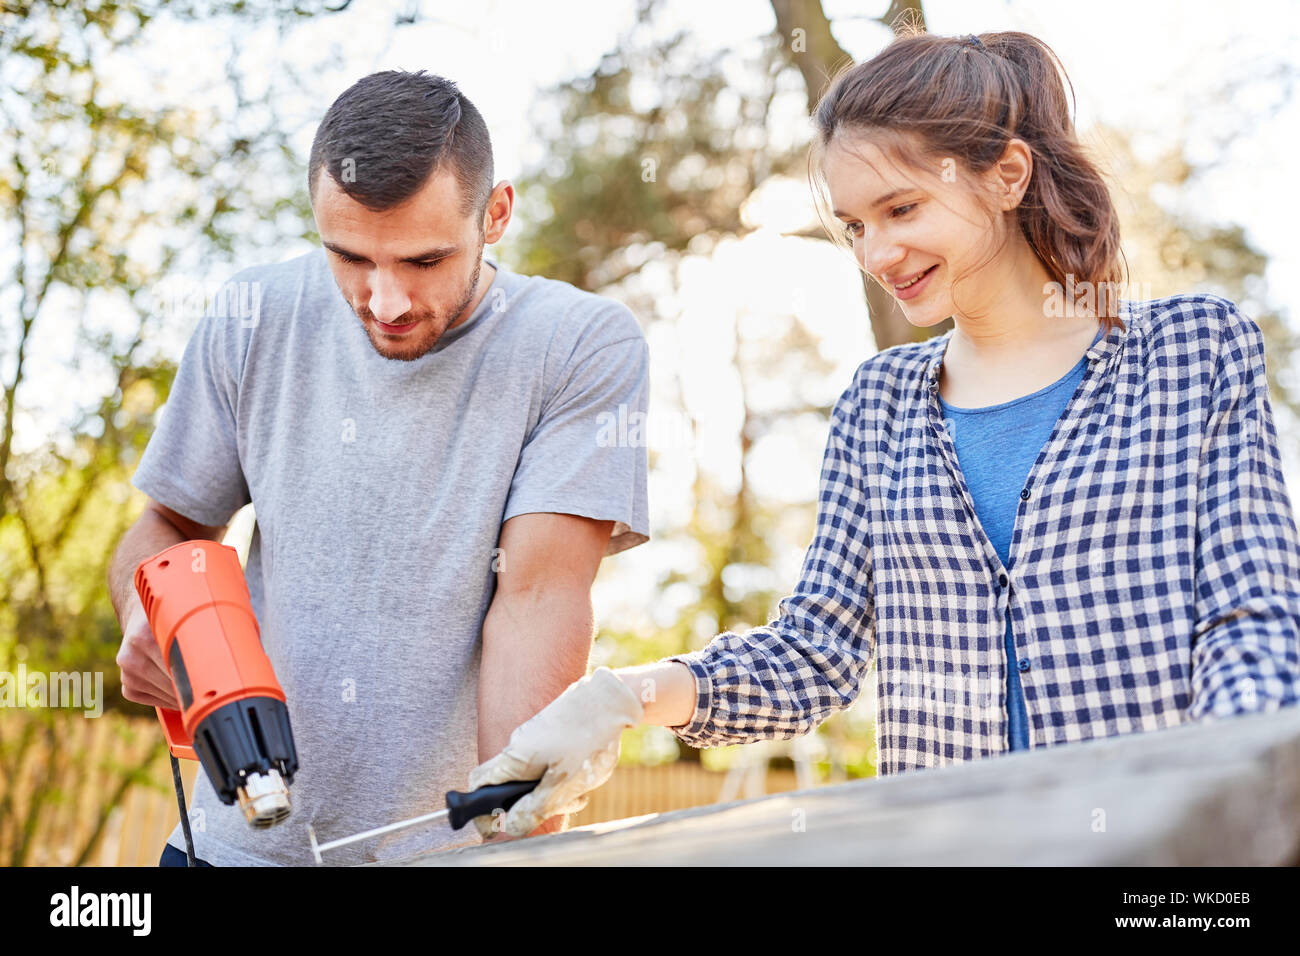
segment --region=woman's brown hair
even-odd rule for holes
[[[938,168],[947,160],[957,160],[945,167],[970,180],[994,166],[1012,137],[1025,141],[1033,157],[1031,179],[1015,214],[1022,235],[1072,305],[1070,289],[1091,290],[1104,335],[1125,325],[1118,315],[1119,293],[1126,270],[1120,246],[1118,217],[1105,180],[1076,137],[1065,87],[1069,82],[1058,58],[1045,43],[1023,32],[988,32],[976,38],[954,38],[915,32],[899,36],[874,58],[840,72],[812,114],[818,135],[810,159],[810,174],[825,224],[825,184],[811,175],[819,154],[839,132],[865,135],[888,144],[892,152],[916,168]],[[837,229],[827,228],[834,238],[842,235]]]

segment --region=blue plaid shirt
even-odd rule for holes
[[[883,775],[984,757],[1007,749],[1005,615],[1028,643],[1021,675],[1031,749],[1300,703],[1300,541],[1284,481],[1267,385],[1262,334],[1230,301],[1211,295],[1184,295],[1120,305],[1126,329],[1115,328],[1087,350],[1084,375],[1022,486],[1007,570],[980,525],[937,399],[940,362],[952,334],[883,350],[863,364],[833,410],[821,478],[818,521],[796,590],[781,602],[776,620],[743,633],[724,632],[701,650],[676,657],[695,674],[698,696],[691,722],[672,730],[689,745],[714,746],[801,735],[856,699],[872,665],[876,664],[878,772]]]

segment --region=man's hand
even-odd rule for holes
[[[617,762],[621,733],[641,723],[643,708],[635,693],[609,669],[602,666],[589,676],[575,682],[543,710],[514,730],[505,749],[470,773],[469,789],[516,780],[541,780],[538,786],[498,819],[486,814],[473,821],[486,840],[499,831],[515,837],[527,835],[544,821],[558,814],[577,812],[587,804],[586,794],[609,779]]]
[[[179,707],[172,681],[164,665],[159,647],[150,627],[145,610],[138,596],[133,593],[123,631],[123,639],[115,661],[120,668],[123,697],[133,702],[175,710]]]
[[[121,672],[122,693],[125,699],[142,704],[176,710],[180,707],[172,681],[134,584],[134,574],[140,562],[186,540],[199,539],[222,541],[226,526],[203,526],[150,499],[140,516],[119,542],[111,562],[108,578],[109,591],[118,620],[122,627],[123,638],[116,660]]]

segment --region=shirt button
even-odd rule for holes
[[[1026,500],[1030,497],[1030,492],[1027,488],[1021,490],[1020,497]]]
[[[1027,672],[1030,668],[1030,662],[1026,659],[1020,659],[1018,663],[1018,670],[1021,672]]]
[[[999,584],[1004,587],[1008,584],[1008,577],[1004,574],[999,574]]]

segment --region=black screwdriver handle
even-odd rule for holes
[[[541,779],[528,781],[514,781],[481,787],[471,792],[449,791],[446,795],[446,805],[449,811],[448,822],[452,829],[458,830],[475,817],[490,814],[497,809],[508,810],[522,797],[537,787]]]

